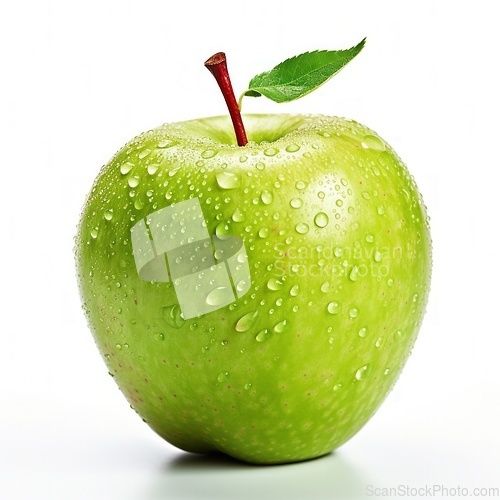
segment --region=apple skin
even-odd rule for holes
[[[162,126],[132,139],[101,171],[83,207],[75,247],[79,285],[84,309],[95,340],[110,373],[133,408],[156,433],[175,446],[191,452],[222,452],[246,462],[264,464],[295,462],[327,454],[357,433],[377,410],[396,381],[412,349],[423,317],[430,283],[431,243],[425,207],[412,177],[394,151],[375,132],[354,121],[333,117],[293,115],[246,115],[244,119],[250,143],[237,148],[229,117],[215,117]],[[172,282],[145,281],[138,276],[131,240],[132,226],[156,210],[198,197],[210,235],[228,232],[244,240],[251,279],[250,291],[230,304],[198,317],[183,319]]]

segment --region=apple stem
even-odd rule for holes
[[[233,89],[228,72],[225,53],[219,52],[212,56],[204,63],[206,68],[212,73],[220,88],[228,108],[235,132],[238,146],[245,146],[248,142],[240,111]]]

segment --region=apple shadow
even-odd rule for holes
[[[357,499],[363,498],[363,489],[367,483],[363,478],[361,473],[340,454],[336,452],[319,458],[299,463],[276,465],[254,465],[244,463],[222,454],[199,455],[183,453],[170,460],[162,466],[151,486],[141,493],[144,500],[187,499],[216,499],[263,500],[279,498],[294,499],[330,499],[334,498]]]

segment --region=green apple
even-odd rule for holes
[[[77,267],[83,306],[96,342],[112,376],[133,408],[156,433],[180,449],[201,453],[219,451],[248,462],[265,464],[299,461],[327,454],[347,441],[370,419],[395,383],[411,351],[422,320],[428,294],[431,263],[430,237],[426,212],[414,180],[393,149],[373,131],[356,122],[334,117],[291,115],[248,115],[244,117],[249,143],[237,147],[229,117],[215,117],[162,126],[133,139],[102,169],[85,203],[76,241]]]

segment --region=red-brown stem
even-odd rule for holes
[[[205,65],[215,78],[220,88],[228,108],[235,132],[238,146],[245,146],[248,142],[239,107],[236,99],[234,93],[227,68],[226,57],[223,52],[218,52],[208,59],[205,63]]]

